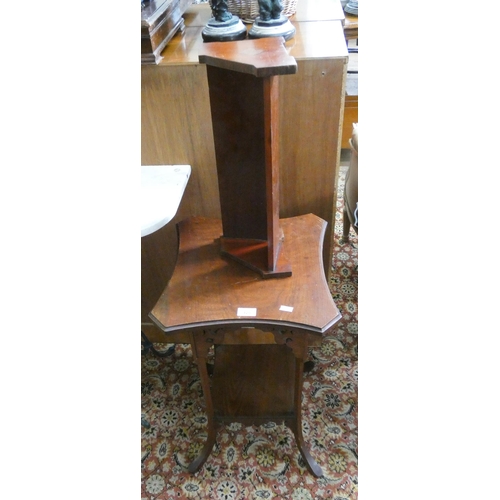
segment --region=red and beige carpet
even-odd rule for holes
[[[330,284],[333,297],[343,316],[333,333],[324,339],[321,346],[310,349],[310,359],[314,361],[314,368],[304,376],[302,411],[304,437],[312,455],[323,470],[324,477],[317,479],[308,472],[297,448],[292,431],[283,425],[273,424],[247,427],[236,423],[219,427],[216,444],[209,458],[197,473],[190,474],[186,467],[198,454],[206,439],[206,418],[199,376],[189,345],[177,344],[171,356],[159,357],[149,350],[142,354],[141,463],[141,498],[145,500],[196,499],[230,500],[273,499],[300,500],[354,500],[358,498],[357,423],[357,383],[358,379],[357,348],[357,282],[357,237],[352,228],[350,243],[341,242],[342,226],[343,190],[346,168],[342,166],[339,179],[332,280]]]

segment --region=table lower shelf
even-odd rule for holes
[[[214,418],[219,421],[239,421],[246,424],[273,421],[279,422],[293,418],[296,413],[294,398],[294,392],[295,358],[292,351],[285,345],[216,345],[215,350],[215,358],[214,373],[212,379],[212,398],[214,406]]]

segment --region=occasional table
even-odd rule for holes
[[[308,353],[308,336],[321,337],[327,334],[341,318],[326,281],[322,261],[322,246],[327,222],[312,214],[279,220],[283,233],[283,248],[294,272],[289,277],[267,279],[248,267],[221,253],[222,220],[192,216],[177,225],[179,236],[179,252],[173,276],[150,314],[151,319],[163,332],[165,343],[181,333],[191,344],[198,367],[202,384],[208,421],[208,437],[202,452],[189,466],[189,472],[196,472],[207,460],[216,441],[217,424],[228,422],[241,422],[248,425],[272,421],[286,423],[293,431],[297,445],[309,471],[318,478],[323,475],[322,469],[311,456],[302,434],[301,405],[304,361]],[[214,346],[214,370],[211,378],[207,369],[207,357]]]

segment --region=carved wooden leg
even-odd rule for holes
[[[198,366],[204,397],[206,407],[208,434],[207,440],[202,450],[197,458],[190,463],[187,470],[191,473],[197,472],[204,464],[211,452],[216,441],[216,431],[213,407],[210,384],[210,380],[207,367],[206,349],[197,349],[196,341],[192,344],[193,350],[193,355]]]
[[[295,374],[293,411],[294,417],[289,420],[290,426],[294,434],[297,445],[306,463],[307,469],[316,477],[323,477],[323,472],[321,468],[311,456],[308,448],[305,443],[302,432],[301,405],[303,384],[304,362],[308,352],[308,348],[307,335],[283,329],[274,331],[273,333],[277,344],[284,343],[293,351],[295,359]]]
[[[296,358],[295,379],[295,392],[294,396],[295,404],[295,416],[292,428],[298,447],[306,463],[308,470],[316,477],[322,477],[323,473],[322,469],[312,457],[310,454],[309,449],[305,444],[302,432],[301,405],[302,385],[304,360],[300,358]]]

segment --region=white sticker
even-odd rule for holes
[[[256,316],[257,312],[257,309],[255,308],[247,308],[239,307],[237,310],[237,316],[252,316],[252,317]]]
[[[279,310],[287,312],[293,312],[293,307],[289,306],[281,305]]]

